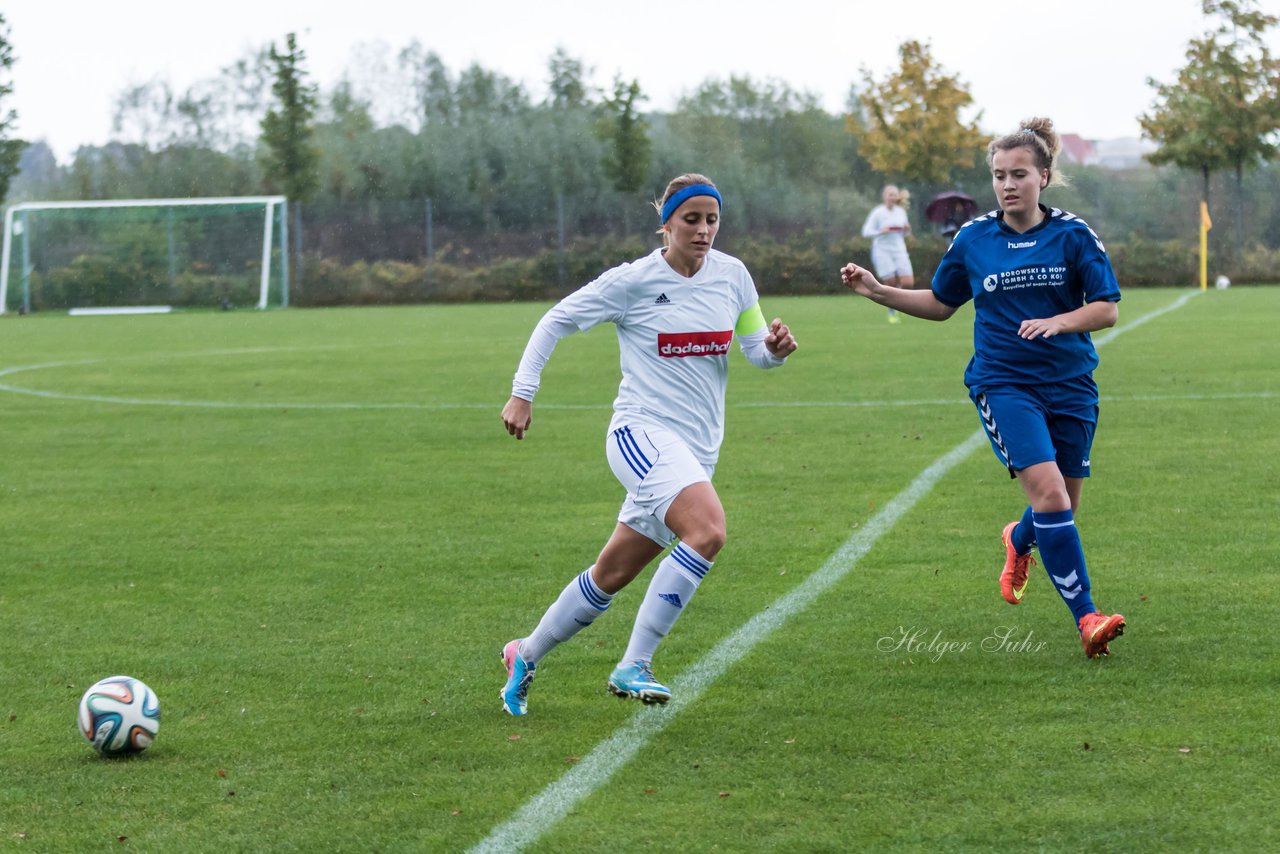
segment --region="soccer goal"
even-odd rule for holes
[[[0,313],[59,310],[85,314],[138,313],[196,307],[224,308],[288,306],[289,285],[287,254],[287,199],[282,196],[35,202],[12,205],[5,212],[2,256],[0,260]]]

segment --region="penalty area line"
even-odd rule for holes
[[[735,630],[675,680],[678,690],[664,709],[642,709],[558,779],[545,788],[469,850],[469,854],[522,851],[560,822],[577,804],[601,788],[655,736],[667,727],[684,709],[698,700],[707,688],[793,616],[805,610],[819,596],[850,573],[871,548],[952,469],[988,440],[981,428],[924,470],[829,557],[820,569]],[[1095,341],[1097,347],[1146,322],[1183,306],[1198,290],[1141,317]]]

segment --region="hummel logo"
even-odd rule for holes
[[[672,304],[672,301],[663,293],[656,298],[654,305],[667,305]]]
[[[1077,572],[1073,570],[1067,577],[1059,577],[1050,573],[1051,577],[1058,589],[1061,596],[1068,601],[1073,600],[1082,592],[1083,587],[1079,582],[1079,578]]]
[[[659,594],[659,598],[678,608],[682,608],[682,603],[678,594],[674,593],[665,593]]]

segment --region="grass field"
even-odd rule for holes
[[[1024,504],[985,444],[922,484],[917,479],[979,429],[959,379],[970,351],[971,311],[945,324],[887,324],[882,310],[854,298],[766,299],[794,328],[802,348],[784,370],[761,373],[733,355],[726,440],[716,479],[729,516],[730,542],[654,664],[678,698],[664,709],[619,702],[604,691],[644,589],[638,582],[589,630],[542,662],[525,719],[500,712],[500,645],[530,628],[566,582],[590,563],[611,529],[621,494],[603,459],[603,437],[617,380],[616,343],[608,327],[563,341],[547,370],[528,439],[512,441],[498,419],[521,348],[545,305],[457,306],[100,318],[0,317],[0,682],[0,851],[463,851],[482,844],[539,851],[1256,851],[1280,848],[1276,694],[1280,673],[1275,561],[1280,499],[1280,287],[1201,293],[1130,289],[1115,337],[1101,346],[1102,417],[1080,523],[1099,607],[1127,615],[1130,628],[1107,660],[1085,660],[1068,613],[1039,569],[1016,610],[999,597],[1000,529]],[[140,677],[159,693],[164,720],[155,746],[132,761],[97,758],[73,723],[85,687],[116,672]],[[835,568],[834,580],[800,606],[784,601]]]

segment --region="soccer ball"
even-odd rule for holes
[[[93,747],[103,755],[118,756],[140,753],[152,743],[159,729],[160,711],[157,695],[139,679],[121,675],[105,678],[92,685],[84,694],[79,704],[78,723],[80,731]]]

